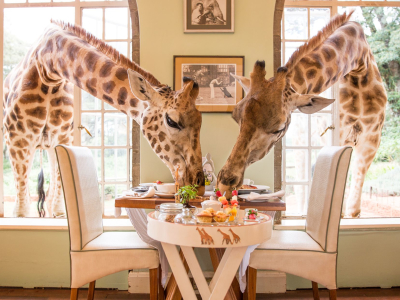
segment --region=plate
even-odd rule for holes
[[[175,194],[170,194],[166,193],[156,192],[155,194],[161,198],[175,198]]]
[[[238,192],[239,195],[244,194],[249,194],[251,192],[260,193],[269,189],[271,187],[264,185],[253,185],[258,188],[256,189],[239,189]]]

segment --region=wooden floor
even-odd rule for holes
[[[55,300],[65,300],[69,299],[70,289],[30,289],[8,288],[0,288],[0,299],[20,299]],[[396,299],[400,300],[400,288],[394,288],[392,289],[340,289],[338,292],[338,300],[387,300],[385,299],[392,300]],[[284,294],[263,294],[257,295],[257,300],[312,300],[312,290],[299,290],[297,291],[290,291]],[[95,293],[95,299],[124,299],[145,300],[149,299],[149,295],[130,294],[126,291],[110,290],[97,289]],[[326,290],[320,290],[321,300],[328,300],[328,294]],[[79,299],[86,299],[87,293],[87,289],[82,289],[79,295]]]

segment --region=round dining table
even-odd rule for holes
[[[152,212],[147,215],[148,223],[147,232],[150,237],[161,242],[163,248],[184,300],[197,300],[196,295],[191,283],[189,277],[179,253],[177,246],[179,246],[185,258],[202,299],[219,300],[224,299],[241,262],[247,250],[248,246],[260,244],[270,239],[272,232],[272,217],[259,213],[260,218],[258,222],[243,222],[243,219],[236,224],[208,223],[210,224],[200,223],[195,225],[172,223],[158,220],[156,217],[156,212]],[[207,283],[193,249],[194,247],[205,248],[226,248],[220,263],[210,283]],[[244,213],[242,210],[241,214],[242,218]]]

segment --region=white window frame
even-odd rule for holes
[[[81,26],[82,14],[82,10],[85,8],[103,8],[103,38],[105,34],[104,26],[105,26],[105,8],[117,8],[122,7],[128,9],[128,18],[130,19],[128,0],[116,1],[81,1],[77,0],[69,2],[54,2],[50,0],[52,2],[34,3],[28,3],[28,0],[24,3],[5,3],[4,0],[0,0],[0,23],[3,27],[0,31],[0,45],[4,45],[4,9],[10,8],[51,7],[75,7],[75,24]],[[127,149],[127,175],[128,181],[116,182],[119,184],[130,183],[131,178],[129,173],[130,167],[129,163],[132,146],[130,142],[130,129],[132,126],[132,122],[130,119],[127,124],[127,129],[128,141],[127,146],[119,146]],[[74,105],[74,124],[80,124],[81,112],[81,91],[78,87],[74,87],[74,99],[78,99],[80,105]],[[0,172],[0,218],[4,217],[4,188],[3,183],[4,181],[3,172]],[[128,38],[119,40],[106,40],[106,42],[125,41],[127,42],[128,52],[128,57],[132,56],[132,38],[130,21],[128,23]],[[74,127],[73,135],[74,139],[74,145],[81,146],[81,134],[78,125]],[[3,72],[0,72],[0,95],[3,95]],[[3,67],[3,47],[0,47],[0,66]],[[3,133],[3,112],[0,115],[1,128]],[[3,137],[0,140],[0,146],[2,150],[4,148]],[[3,166],[3,155],[0,155],[0,165]],[[102,193],[102,203],[104,206],[104,193]],[[104,186],[103,178],[98,182]],[[104,163],[102,159],[102,172],[104,172],[103,164]],[[115,111],[107,110],[107,114],[109,112],[119,112]],[[102,122],[102,134],[103,132],[104,122]],[[102,112],[104,107],[104,103],[102,103]],[[107,184],[114,184],[111,182],[107,182]],[[118,148],[116,145],[113,149]]]
[[[348,1],[328,0],[324,1],[302,0],[303,1],[290,0],[286,0],[284,8],[293,7],[304,8],[331,8],[331,17],[337,14],[339,7],[345,7],[349,8],[354,7],[400,7],[400,1],[390,1],[386,0],[374,1],[361,1],[363,0]],[[333,125],[335,126],[335,130],[333,130],[333,145],[339,145],[340,126],[339,109],[339,101],[334,101],[333,118]],[[284,141],[282,141],[282,189],[285,189],[286,185],[286,175],[285,164],[286,160],[285,151],[287,148]],[[282,50],[282,62],[285,58],[285,41],[296,42],[307,41],[305,40],[284,40],[284,12],[283,10],[281,26],[282,26],[281,35],[283,34],[283,38],[281,40]],[[334,99],[338,99],[339,94],[338,83],[332,89]],[[383,219],[382,224],[386,218],[378,218],[368,219],[362,219],[365,220],[371,220],[371,225]],[[287,219],[293,218],[297,219],[301,216],[286,216],[284,211],[282,216]],[[308,9],[308,32],[310,32],[310,10]],[[303,149],[308,149],[309,153],[309,160],[311,156],[311,151],[314,147],[303,147]],[[309,171],[308,176],[309,181],[311,175]],[[302,214],[301,218],[305,218],[306,216]],[[301,183],[305,185],[309,183]],[[395,219],[396,222],[400,219]],[[362,226],[365,226],[364,222]],[[289,184],[294,184],[290,182]],[[310,133],[309,138],[310,140]]]

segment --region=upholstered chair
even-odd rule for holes
[[[78,299],[78,289],[89,282],[88,300],[94,298],[95,281],[100,278],[120,271],[134,269],[150,269],[150,300],[158,300],[158,291],[160,283],[158,279],[159,265],[159,258],[157,250],[149,246],[140,239],[136,232],[104,232],[102,221],[102,206],[96,169],[91,151],[84,147],[69,147],[60,145],[55,148],[60,172],[67,214],[70,244],[71,299]],[[160,294],[163,292],[162,287],[160,287]]]
[[[347,175],[352,151],[352,147],[332,147],[324,147],[320,152],[316,162],[308,204],[308,208],[305,231],[274,230],[271,239],[261,245],[251,254],[247,277],[248,286],[245,293],[249,300],[256,300],[256,287],[257,269],[272,270],[285,272],[311,280],[314,299],[319,299],[318,283],[328,287],[330,300],[336,299],[337,277],[338,235]]]

